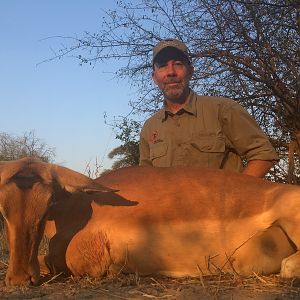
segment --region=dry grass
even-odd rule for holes
[[[156,299],[221,299],[260,299],[264,300],[283,299],[300,299],[300,285],[298,280],[290,280],[284,281],[277,275],[267,277],[256,274],[248,278],[243,278],[235,274],[222,274],[215,276],[203,276],[199,271],[199,277],[195,278],[183,278],[177,279],[160,276],[152,276],[142,277],[137,274],[133,274],[125,275],[121,274],[107,277],[103,279],[94,279],[89,277],[79,278],[71,277],[65,278],[62,273],[52,277],[43,277],[41,285],[37,287],[21,287],[15,288],[5,287],[4,283],[5,273],[7,268],[8,252],[5,240],[5,234],[3,230],[0,230],[0,299],[6,299],[74,299]],[[43,240],[40,247],[40,252],[45,254],[47,250],[48,242],[47,238]]]
[[[202,281],[198,278],[188,278],[174,279],[160,276],[152,277],[139,277],[135,274],[108,277],[101,280],[85,277],[80,279],[72,277],[66,278],[60,275],[44,282],[42,286],[38,287],[8,288],[0,286],[0,299],[10,299],[8,298],[21,299],[25,298],[30,299],[42,298],[45,299],[80,299],[84,298],[93,299],[221,299],[262,299],[266,300],[277,299],[299,299],[300,295],[300,289],[293,285],[294,281],[282,282],[278,276],[262,277],[255,275],[246,279],[235,277],[229,274],[223,274],[219,276],[205,276]]]

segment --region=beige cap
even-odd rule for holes
[[[187,47],[184,43],[179,40],[175,39],[165,39],[163,40],[162,40],[154,47],[153,52],[153,56],[152,63],[154,63],[154,61],[159,52],[168,47],[176,48],[184,54],[188,60],[189,62],[189,52]]]

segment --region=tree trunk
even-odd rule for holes
[[[299,157],[297,158],[300,159],[300,131],[296,131],[294,135],[295,138],[289,143],[288,154],[289,163],[288,170],[288,183],[300,185],[300,181],[297,177],[295,173],[295,162],[296,158],[295,155]]]

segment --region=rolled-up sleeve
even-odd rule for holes
[[[271,144],[267,136],[258,125],[254,118],[241,106],[237,103],[231,100],[227,106],[223,108],[222,119],[223,129],[225,134],[232,144],[233,146],[240,156],[245,158],[249,161],[254,160],[267,160],[274,161],[278,160],[278,156],[275,150]]]

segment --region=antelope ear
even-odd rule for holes
[[[14,161],[0,161],[0,185],[5,185],[10,179],[12,177],[21,169],[23,165],[23,161],[19,161],[18,160]]]
[[[4,185],[16,176],[20,179],[21,178],[25,178],[41,180],[45,183],[49,184],[52,180],[52,176],[49,169],[49,164],[43,162],[39,159],[31,157],[26,157],[21,159],[10,161],[0,161],[0,185]]]
[[[107,192],[111,192],[115,190],[107,188],[88,177],[80,173],[65,167],[60,166],[52,164],[51,169],[52,176],[59,184],[63,188],[68,192],[73,193],[77,191],[81,191],[86,193]]]

